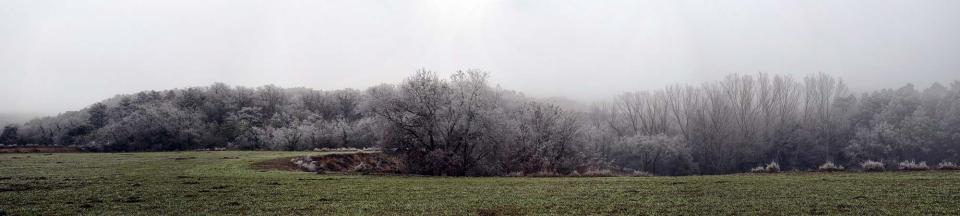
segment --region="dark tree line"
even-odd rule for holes
[[[536,99],[488,84],[486,73],[475,71],[457,72],[446,80],[429,71],[421,71],[395,85],[384,84],[361,91],[350,89],[328,91],[270,86],[256,88],[232,87],[219,83],[205,87],[145,92],[117,96],[86,108],[3,128],[0,143],[79,146],[100,151],[135,151],[186,150],[206,148],[295,150],[346,147],[379,147],[401,159],[409,172],[436,175],[491,175],[548,173],[569,174],[601,169],[634,170],[666,175],[711,174],[742,172],[761,164],[777,162],[785,169],[811,169],[827,162],[850,166],[867,160],[884,161],[958,161],[960,152],[960,83],[936,84],[918,91],[913,85],[858,94],[850,92],[842,81],[824,74],[795,79],[788,76],[754,75],[732,75],[722,80],[696,85],[676,85],[661,90],[624,93],[612,99],[587,106]]]

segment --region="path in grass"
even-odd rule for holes
[[[0,154],[0,208],[8,214],[19,215],[91,214],[96,215],[157,215],[259,214],[278,215],[318,213],[359,214],[601,214],[898,214],[960,214],[960,172],[814,173],[672,177],[542,178],[480,178],[320,175],[305,172],[259,171],[250,166],[255,162],[277,158],[316,154],[311,152],[169,152],[165,153],[65,153],[43,154]]]

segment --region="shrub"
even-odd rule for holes
[[[645,172],[646,171],[642,171],[636,170],[638,171],[633,171],[631,174],[631,176],[638,177],[646,177],[655,176],[651,173]]]
[[[771,163],[764,165],[759,166],[751,169],[750,171],[754,173],[779,173],[781,170],[779,164],[776,162],[771,162]]]
[[[863,170],[863,171],[872,172],[878,172],[883,171],[885,170],[883,162],[868,160],[860,164]]]
[[[921,162],[917,163],[917,162],[910,160],[912,161],[903,161],[898,164],[898,168],[899,170],[908,171],[923,171],[928,170],[930,169],[926,163],[927,162]]]
[[[937,167],[938,170],[960,170],[960,166],[952,162],[943,161],[938,164]]]
[[[779,173],[781,170],[779,164],[775,162],[772,162],[766,166],[766,168],[767,172],[772,173]]]
[[[818,167],[818,171],[825,172],[830,172],[841,171],[845,170],[845,167],[841,166],[835,164],[830,161],[827,161],[827,162],[823,164]]]

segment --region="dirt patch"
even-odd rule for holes
[[[312,158],[318,172],[358,172],[381,173],[397,173],[400,169],[399,165],[400,163],[394,158],[381,153],[357,153],[355,154],[338,154],[326,155]]]
[[[73,147],[53,147],[33,146],[27,147],[21,146],[16,147],[0,147],[0,153],[52,153],[75,152],[80,152],[80,149]]]
[[[329,154],[328,155],[304,157],[284,158],[273,159],[253,164],[253,167],[258,170],[306,171],[311,172],[355,173],[374,174],[399,174],[402,169],[399,162],[394,158],[381,153],[369,153],[361,152],[359,153]]]
[[[401,163],[393,157],[380,153],[361,153],[350,154],[334,154],[295,159],[292,162],[298,166],[302,170],[315,172],[359,173],[392,174],[401,173]]]
[[[291,161],[292,158],[276,158],[278,159],[273,159],[259,162],[252,164],[252,167],[257,170],[264,171],[272,170],[289,171],[296,171],[300,169],[293,163]]]

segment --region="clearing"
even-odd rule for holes
[[[419,215],[423,214],[476,215],[527,214],[621,214],[632,215],[655,214],[715,215],[744,214],[832,214],[955,215],[960,213],[960,172],[810,173],[757,174],[675,177],[598,177],[588,178],[456,177],[373,176],[328,174],[324,175],[295,171],[257,169],[253,164],[278,158],[323,154],[312,152],[227,152],[104,153],[26,153],[0,154],[0,214],[17,215],[188,215],[253,214],[276,215],[305,214]]]

